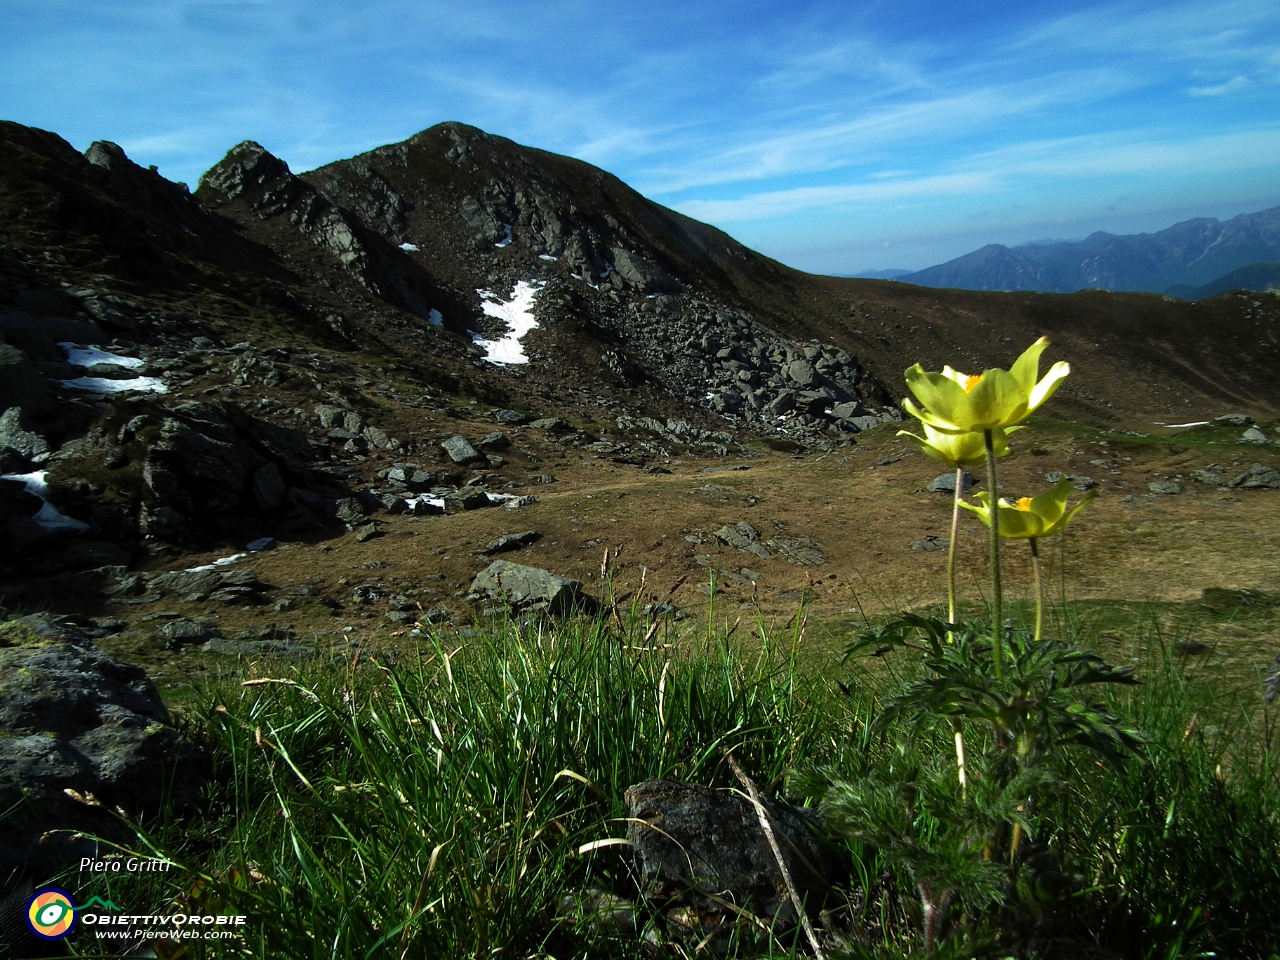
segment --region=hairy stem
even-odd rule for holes
[[[990,506],[990,556],[993,591],[993,659],[997,679],[1003,678],[1003,661],[1002,632],[1003,624],[999,521],[999,490],[997,478],[996,456],[993,440],[993,430],[984,430],[986,457],[988,494]]]
[[[1037,539],[1033,536],[1029,541],[1033,562],[1033,570],[1036,593],[1036,613],[1034,638],[1037,643],[1042,638],[1043,604],[1044,599],[1041,572],[1041,567]]]
[[[963,487],[963,468],[957,465],[955,477],[955,486],[953,502],[953,514],[952,518],[947,562],[948,584],[948,623],[956,623],[956,586],[955,559],[961,496]]]

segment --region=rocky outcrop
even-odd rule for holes
[[[287,164],[251,140],[240,143],[202,177],[196,196],[212,209],[233,213],[236,205],[244,205],[257,219],[282,222],[330,254],[369,290],[427,321],[440,298],[433,279],[398,248],[394,239],[404,206],[385,180],[371,179],[357,203],[357,212],[350,211],[308,181],[292,174]],[[329,325],[344,339],[356,335],[338,317]],[[372,230],[361,222],[363,215],[376,225]]]
[[[181,736],[143,669],[109,658],[69,623],[46,615],[0,622],[0,809],[7,812],[0,836],[0,877],[16,873],[44,878],[78,857],[96,855],[98,845],[91,835],[128,842],[132,840],[126,827],[107,811],[117,806],[134,815],[154,813],[164,801],[178,806],[195,798],[203,783],[206,765],[197,748]]]

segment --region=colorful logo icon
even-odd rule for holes
[[[28,902],[27,909],[28,921],[35,935],[48,940],[56,940],[66,937],[76,925],[76,904],[70,895],[61,889],[49,887],[37,891]]]

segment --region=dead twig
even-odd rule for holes
[[[817,960],[826,960],[785,861],[768,816],[756,786],[734,760],[730,751],[726,749],[724,753],[731,770],[745,787],[754,806],[763,831],[774,855],[793,906]]]

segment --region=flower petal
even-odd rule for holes
[[[1030,393],[1037,380],[1039,360],[1041,355],[1049,344],[1048,338],[1042,336],[1018,357],[1010,369],[1010,373],[1018,382],[1026,394]]]
[[[1054,394],[1063,380],[1070,374],[1070,365],[1064,361],[1058,361],[1053,365],[1045,376],[1030,390],[1028,412],[1034,411]]]

